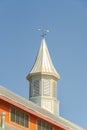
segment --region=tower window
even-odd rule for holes
[[[44,121],[40,120],[38,120],[37,123],[37,128],[38,126],[37,130],[53,130],[53,129],[52,125]]]
[[[50,80],[45,79],[43,82],[43,95],[46,96],[50,96]]]
[[[13,107],[11,107],[11,121],[12,121],[18,124],[28,128],[28,124],[29,116],[21,111]]]

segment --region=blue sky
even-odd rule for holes
[[[45,1],[40,0],[34,1],[36,0],[13,0],[15,1],[9,0],[0,0],[0,85],[1,85],[13,91],[26,98],[28,98],[28,88],[29,84],[26,77],[32,67],[35,60],[36,55],[41,42],[40,32],[37,31],[38,28],[45,28],[51,30],[47,35],[46,40],[49,51],[53,62],[55,67],[60,74],[61,78],[58,82],[58,98],[60,101],[60,114],[65,118],[87,129],[87,0],[43,0]]]

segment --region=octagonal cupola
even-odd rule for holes
[[[29,91],[29,100],[30,100],[35,103],[54,114],[58,114],[59,116],[59,101],[57,101],[57,80],[61,79],[60,78],[60,77],[53,64],[46,44],[45,38],[42,38],[41,44],[39,49],[38,54],[36,58],[35,62],[30,72],[27,77],[27,78],[30,82]]]

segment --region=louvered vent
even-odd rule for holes
[[[34,86],[33,95],[35,96],[39,96],[39,80],[35,80],[34,82]]]
[[[56,93],[57,89],[56,91],[56,85],[57,85],[55,81],[53,81],[52,86],[52,96],[55,97],[56,97]]]
[[[30,97],[37,96],[39,95],[39,80],[34,80],[33,82],[33,79],[30,83]]]
[[[29,95],[31,98],[33,95],[33,82],[31,80],[30,84],[30,88]]]
[[[46,80],[46,78],[43,82],[43,95],[48,96],[50,96],[50,80]]]

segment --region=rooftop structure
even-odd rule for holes
[[[32,68],[27,77],[30,83],[29,90],[30,94],[29,95],[29,100],[22,97],[13,92],[12,92],[5,88],[1,86],[0,87],[0,130],[84,130],[84,129],[77,125],[67,120],[60,116],[59,111],[59,102],[57,99],[57,82],[60,78],[60,77],[53,64],[47,47],[46,42],[44,37],[42,37],[41,45],[37,56],[34,64]]]
[[[36,58],[35,62],[30,72],[27,77],[27,78],[30,82],[29,93],[30,91],[30,96],[29,100],[30,100],[35,103],[42,107],[43,108],[55,114],[55,115],[59,115],[59,101],[57,101],[57,80],[61,78],[60,77],[53,64],[46,44],[45,38],[42,38],[41,44],[39,49],[38,54]]]

